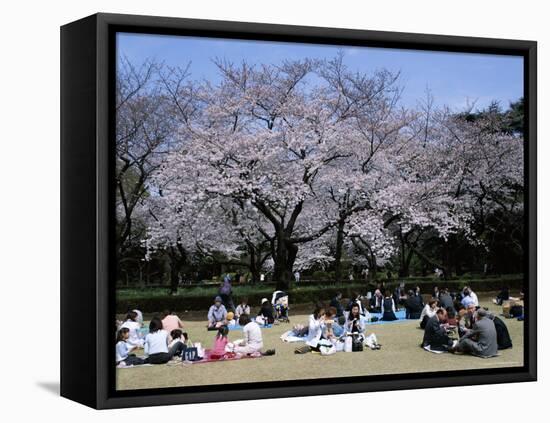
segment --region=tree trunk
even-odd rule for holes
[[[294,244],[288,241],[283,232],[283,233],[278,234],[276,245],[276,255],[273,257],[274,261],[274,272],[273,279],[276,281],[276,290],[288,291],[290,287],[292,279],[292,273],[294,264],[298,251],[298,247]]]
[[[406,241],[400,229],[399,235],[400,243],[400,255],[399,253],[400,264],[398,272],[399,277],[408,277],[410,273],[409,269],[410,261],[411,260],[407,260],[406,245]]]
[[[186,257],[183,250],[177,251],[174,247],[170,247],[169,251],[169,255],[170,261],[169,260],[170,268],[170,295],[176,295],[179,284],[179,276],[180,272],[186,261]]]
[[[345,221],[343,220],[338,223],[337,230],[336,245],[334,266],[335,276],[335,282],[340,283],[342,279],[342,273],[341,262],[344,240],[344,233]]]

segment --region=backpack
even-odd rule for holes
[[[523,307],[520,305],[513,305],[510,309],[509,313],[510,317],[519,317],[523,315]]]

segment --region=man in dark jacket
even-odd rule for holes
[[[447,317],[446,309],[438,309],[434,317],[429,318],[426,324],[422,345],[423,348],[429,346],[431,350],[438,351],[445,351],[453,347],[453,341],[447,334],[447,332],[442,325],[445,321]]]
[[[472,330],[467,331],[465,335],[460,340],[456,347],[456,351],[465,353],[469,353],[475,356],[484,357],[491,357],[497,355],[498,350],[497,335],[494,322],[487,315],[487,311],[483,309],[479,309],[477,312],[477,318]]]
[[[497,337],[498,350],[509,349],[507,348],[512,348],[512,341],[508,330],[506,325],[503,320],[493,314],[489,313],[487,317],[493,321],[495,326]]]
[[[332,298],[330,302],[329,306],[332,307],[336,308],[337,314],[336,312],[336,317],[339,317],[344,316],[344,309],[341,303],[342,295],[339,291],[334,298]]]
[[[440,291],[439,298],[439,303],[441,308],[446,308],[444,309],[452,308],[454,311],[454,305],[453,300],[451,296],[446,288],[445,288]]]
[[[415,320],[419,319],[423,308],[422,300],[420,296],[416,296],[411,289],[408,293],[408,297],[405,301],[406,317],[408,319],[415,319]]]

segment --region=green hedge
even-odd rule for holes
[[[180,289],[177,295],[170,295],[160,292],[155,292],[155,296],[145,292],[140,297],[137,292],[132,296],[117,295],[117,313],[125,313],[128,309],[137,308],[145,312],[160,312],[166,309],[179,311],[192,310],[206,310],[212,303],[218,287],[190,290]],[[347,283],[342,285],[311,286],[296,287],[289,292],[291,304],[312,304],[319,301],[327,303],[338,292],[342,292],[344,297],[349,297],[353,291],[365,293],[367,289],[364,283],[357,283],[351,284]],[[523,280],[518,278],[514,279],[489,279],[471,280],[467,282],[475,292],[483,292],[498,291],[505,285],[511,289],[518,290],[523,287]],[[234,301],[237,302],[241,296],[247,296],[250,304],[259,306],[260,302],[263,297],[270,299],[274,288],[270,286],[245,286],[241,287],[235,287],[233,295]],[[434,286],[446,287],[453,291],[457,291],[463,288],[466,283],[464,280],[447,281],[439,280],[410,283],[405,283],[405,289],[413,288],[416,284],[420,285],[423,293],[427,294],[431,292]],[[392,292],[397,283],[391,283],[386,286]]]

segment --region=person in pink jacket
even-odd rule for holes
[[[228,335],[229,331],[227,326],[221,326],[219,329],[215,339],[213,347],[210,351],[209,357],[212,359],[220,359],[225,355],[226,351],[225,349],[228,342]]]

